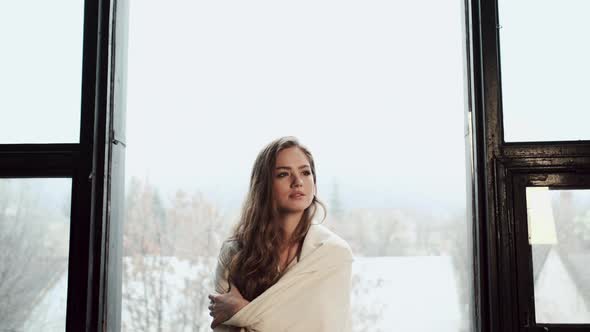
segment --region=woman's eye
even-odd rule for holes
[[[288,173],[286,172],[280,172],[282,173],[278,173],[277,177],[281,178],[282,177],[288,176]]]
[[[303,175],[307,176],[311,175],[311,172],[308,170],[304,171],[303,170]]]

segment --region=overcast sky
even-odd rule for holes
[[[463,209],[465,200],[464,68],[461,0],[391,1],[201,1],[175,0],[167,1],[143,0],[130,3],[127,136],[127,176],[147,178],[167,195],[177,189],[202,192],[222,207],[234,208],[241,202],[254,158],[263,146],[278,136],[295,135],[312,150],[318,163],[319,195],[329,202],[337,182],[343,202],[347,208],[368,207],[388,208],[408,205],[435,210]],[[79,116],[82,25],[82,1],[71,1],[49,5],[43,0],[0,3],[0,36],[7,46],[1,56],[0,111],[3,119],[0,123],[0,139],[5,142],[77,141]],[[589,89],[590,66],[583,59],[590,58],[588,43],[582,43],[590,25],[581,15],[590,11],[585,1],[568,0],[569,6],[552,7],[548,1],[534,2],[537,15],[527,15],[523,10],[533,5],[531,0],[514,3],[500,2],[505,108],[513,113],[504,117],[528,126],[527,130],[507,128],[507,136],[518,139],[551,135],[553,140],[585,138],[589,102],[582,98]],[[546,64],[559,57],[568,59],[549,71]],[[568,130],[552,130],[559,118]],[[60,20],[51,19],[51,12],[59,13]]]
[[[567,0],[558,2],[547,0],[500,0],[499,5],[502,77],[502,92],[504,115],[505,137],[507,141],[560,140],[590,140],[590,100],[587,96],[590,90],[590,38],[590,21],[588,17],[590,10],[590,2],[586,0]]]
[[[222,204],[237,205],[242,199],[254,158],[262,147],[277,136],[294,135],[310,148],[318,163],[319,195],[329,200],[336,182],[346,207],[392,207],[415,203],[422,198],[434,206],[464,206],[464,192],[463,65],[460,1],[436,1],[397,3],[386,1],[305,1],[294,3],[270,1],[240,2],[173,1],[163,9],[158,1],[133,1],[131,5],[129,53],[128,111],[128,174],[148,175],[151,181],[171,187],[194,188],[205,192]]]
[[[20,1],[0,1],[0,41],[2,45],[0,55],[0,143],[18,143],[79,142],[83,22],[83,0],[72,1],[18,0]]]

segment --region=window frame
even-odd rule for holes
[[[522,244],[515,231],[515,218],[516,208],[520,209],[522,202],[515,199],[514,184],[516,174],[535,174],[548,175],[555,172],[577,174],[590,171],[590,141],[504,142],[500,64],[501,57],[497,0],[486,1],[478,0],[466,0],[468,23],[468,74],[471,85],[472,98],[470,102],[473,132],[472,143],[474,147],[473,164],[474,210],[473,214],[475,245],[474,252],[477,332],[511,331],[577,331],[590,328],[590,324],[573,325],[555,324],[532,324],[523,317],[528,309],[526,302],[520,301],[518,296],[519,288],[532,286],[532,280],[522,279],[519,285],[517,262],[531,260],[524,250],[515,250]],[[569,188],[575,187],[577,183],[569,183]]]
[[[66,325],[66,331],[104,331],[107,307],[121,299],[107,298],[105,294],[116,294],[116,282],[109,283],[105,274],[109,253],[113,252],[112,261],[116,262],[116,247],[110,248],[117,241],[108,241],[111,236],[108,232],[111,192],[122,192],[122,163],[124,159],[124,139],[115,136],[114,127],[120,128],[119,135],[124,134],[123,119],[125,113],[114,108],[113,95],[117,96],[116,85],[124,87],[123,70],[119,71],[118,76],[112,74],[114,67],[114,8],[125,5],[126,1],[100,0],[84,0],[80,124],[80,143],[6,144],[0,144],[0,178],[70,178],[72,182],[69,249]],[[115,331],[119,330],[115,320],[108,330]],[[111,190],[113,183],[117,189]],[[122,44],[126,47],[126,38]]]
[[[515,245],[516,255],[516,269],[518,280],[517,294],[520,305],[518,314],[520,325],[532,331],[538,330],[563,331],[572,332],[587,331],[589,324],[570,324],[536,323],[535,306],[532,249],[528,242],[528,233],[526,187],[550,187],[556,189],[590,189],[590,169],[582,171],[572,171],[557,166],[550,169],[546,169],[541,173],[537,173],[531,170],[512,169],[508,171],[510,192],[514,203],[513,232],[516,238]]]

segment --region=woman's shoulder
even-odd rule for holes
[[[352,259],[353,255],[352,250],[348,242],[327,227],[321,224],[311,224],[308,235],[311,235],[316,243],[325,247],[331,252],[335,254],[344,258],[348,258]]]
[[[238,252],[239,248],[237,240],[233,239],[234,238],[230,238],[228,239],[227,239],[222,243],[219,255],[219,260],[223,265],[227,266],[235,254]]]
[[[237,251],[238,249],[238,242],[236,239],[232,238],[228,238],[222,242],[221,249],[221,251]]]

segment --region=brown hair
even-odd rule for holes
[[[281,275],[278,269],[280,259],[279,250],[285,243],[294,244],[303,240],[320,205],[324,211],[323,218],[327,216],[325,205],[314,195],[312,202],[309,207],[305,209],[300,221],[293,233],[291,239],[285,239],[280,224],[272,222],[278,215],[273,198],[273,171],[278,153],[282,150],[293,147],[299,148],[306,156],[309,162],[314,182],[316,184],[316,172],[313,158],[308,149],[301,145],[295,137],[282,137],[271,142],[258,154],[253,167],[251,175],[249,190],[242,208],[241,215],[230,241],[236,241],[236,251],[229,264],[229,278],[240,291],[245,299],[251,301],[277,282]]]

